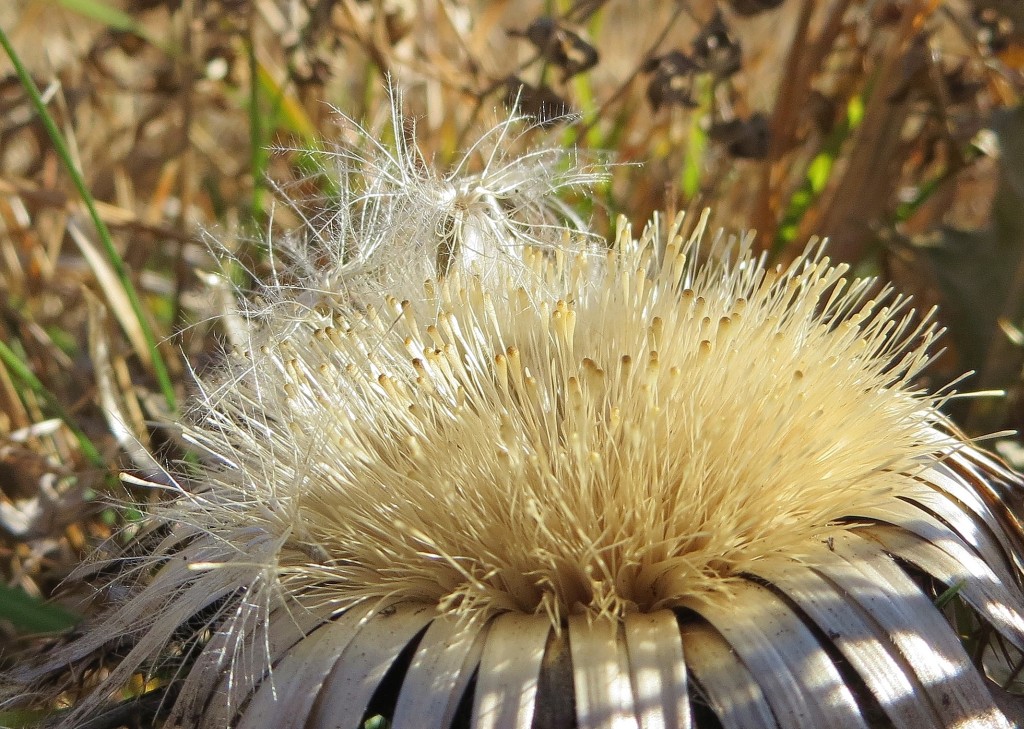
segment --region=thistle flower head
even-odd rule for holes
[[[1019,497],[1019,478],[959,438],[937,410],[942,398],[914,387],[937,330],[890,290],[856,279],[813,246],[786,268],[770,267],[743,240],[701,244],[705,220],[684,240],[679,219],[664,233],[656,221],[637,240],[623,223],[612,248],[599,250],[566,229],[541,236],[515,216],[542,208],[516,202],[524,162],[501,162],[510,177],[439,177],[420,171],[400,145],[392,163],[373,163],[365,188],[349,187],[327,267],[299,266],[268,286],[279,304],[253,323],[248,345],[229,352],[221,369],[205,377],[184,431],[205,458],[197,484],[157,511],[166,535],[150,549],[154,575],[58,659],[65,665],[127,633],[134,646],[74,720],[137,671],[173,655],[180,687],[168,725],[194,727],[359,727],[367,716],[384,715],[397,727],[596,727],[1009,726],[985,679],[930,596],[935,584],[956,585],[966,613],[1001,639],[1007,653],[1024,650],[1020,524],[1000,496]],[[457,246],[437,231],[453,209],[404,195],[467,187],[491,189],[466,209]]]
[[[493,287],[460,269],[428,282],[419,300],[387,299],[383,308],[330,310],[255,352],[236,353],[228,381],[195,437],[204,448],[229,460],[218,494],[231,493],[232,518],[281,535],[277,567],[288,581],[339,605],[396,598],[462,611],[546,613],[556,626],[570,613],[619,618],[629,612],[728,598],[733,581],[757,564],[798,557],[810,563],[822,555],[816,545],[854,516],[915,491],[922,460],[942,443],[932,399],[907,385],[925,363],[932,327],[914,325],[898,297],[868,298],[870,281],[846,282],[845,269],[812,252],[785,270],[769,270],[741,248],[735,261],[695,267],[699,234],[685,244],[673,230],[660,254],[653,234],[633,242],[625,227],[612,253],[522,251],[537,286],[527,292],[519,275]]]

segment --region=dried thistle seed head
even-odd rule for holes
[[[813,248],[786,269],[769,268],[743,244],[717,240],[699,265],[701,226],[689,241],[651,229],[637,242],[624,225],[611,251],[525,249],[485,277],[458,256],[410,301],[381,295],[382,307],[339,302],[328,326],[318,314],[262,322],[250,352],[238,353],[204,383],[185,433],[207,457],[199,475],[203,487],[161,508],[168,535],[150,551],[155,575],[59,657],[60,668],[128,635],[135,647],[68,720],[71,727],[141,668],[181,678],[170,726],[252,728],[288,721],[293,727],[360,726],[369,714],[382,714],[397,727],[528,727],[535,717],[559,727],[586,726],[609,716],[628,726],[865,727],[880,716],[901,727],[1009,727],[986,682],[933,602],[933,583],[960,586],[961,612],[1003,642],[1007,656],[1024,649],[1020,524],[995,496],[999,489],[1020,494],[1020,479],[951,434],[933,396],[913,388],[936,330],[906,311],[906,300],[847,275]],[[56,663],[20,675],[20,681],[58,668]]]
[[[619,619],[628,612],[720,599],[752,565],[807,556],[843,519],[915,489],[920,460],[936,449],[934,400],[908,386],[926,362],[932,327],[912,325],[902,299],[886,293],[868,300],[870,281],[846,282],[845,270],[812,253],[784,271],[771,271],[741,248],[736,263],[693,266],[694,245],[673,241],[653,265],[653,241],[632,242],[624,230],[615,253],[548,256],[529,248],[521,252],[539,284],[529,293],[517,276],[496,285],[452,265],[418,301],[389,300],[385,310],[336,311],[332,328],[313,321],[269,342],[232,372],[192,437],[210,453],[229,454],[231,482],[217,489],[244,523],[262,523],[270,496],[284,510],[276,527],[284,543],[276,566],[309,592],[340,606],[395,597],[464,611],[548,613],[554,625],[574,612]],[[309,567],[310,549],[331,559]]]
[[[749,250],[749,240],[701,243],[704,220],[688,241],[655,225],[636,241],[624,223],[611,250],[600,251],[513,225],[493,176],[433,177],[421,171],[401,142],[393,163],[377,162],[363,187],[349,186],[331,255],[305,256],[261,293],[273,305],[247,324],[247,346],[230,353],[221,369],[204,377],[183,431],[204,459],[178,497],[152,511],[163,530],[125,570],[126,591],[104,618],[45,665],[24,668],[6,683],[17,686],[75,667],[115,641],[131,648],[64,720],[76,727],[140,671],[168,683],[169,727],[360,727],[376,713],[401,727],[643,726],[744,727],[1010,727],[993,695],[1003,697],[965,651],[957,631],[972,630],[982,662],[992,666],[993,644],[1010,668],[1024,652],[1023,534],[1011,506],[1022,494],[1020,478],[957,437],[938,410],[942,398],[914,388],[937,331],[907,310],[907,301],[830,263],[816,246],[785,268],[770,268]],[[942,586],[957,586],[956,631],[935,604]],[[438,197],[406,205],[409,189]]]
[[[224,571],[241,568],[246,589],[272,616],[267,622],[230,620],[187,679],[174,718],[219,727],[238,715],[240,728],[287,715],[302,727],[382,712],[398,726],[528,726],[535,716],[567,728],[614,716],[626,727],[649,722],[722,726],[867,726],[867,718],[885,716],[899,726],[1008,726],[985,682],[930,599],[921,573],[961,589],[976,618],[1019,649],[1024,647],[1018,526],[985,504],[991,483],[1019,492],[1019,480],[951,435],[933,396],[913,388],[936,330],[907,312],[905,300],[866,281],[850,281],[814,247],[786,269],[770,269],[743,244],[715,242],[709,264],[697,265],[702,225],[687,243],[671,230],[664,245],[653,229],[636,242],[625,225],[610,252],[525,250],[505,278],[481,277],[454,262],[413,301],[387,300],[386,310],[339,309],[339,325],[293,327],[226,374],[230,386],[208,400],[190,436],[224,465],[207,471],[211,509],[186,505],[175,521],[200,525],[196,544],[228,551],[188,584],[225,588]],[[243,670],[226,645],[244,634],[247,645],[276,645]],[[231,670],[211,698],[206,678],[226,666]],[[397,691],[395,705],[376,705],[370,695]]]

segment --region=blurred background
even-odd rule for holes
[[[72,626],[84,610],[81,589],[66,589],[55,603],[40,603],[105,538],[124,544],[138,527],[139,510],[111,502],[143,504],[159,495],[118,481],[119,470],[174,462],[186,453],[166,422],[187,409],[193,370],[215,365],[224,335],[222,317],[231,295],[215,282],[214,238],[257,276],[267,268],[267,240],[301,227],[303,211],[330,206],[336,149],[361,143],[353,119],[393,144],[386,78],[400,85],[410,123],[401,131],[442,169],[515,104],[536,123],[514,142],[525,150],[540,144],[574,147],[585,161],[611,163],[609,181],[589,191],[571,190],[566,200],[607,237],[621,214],[640,229],[653,213],[712,209],[712,225],[736,233],[756,228],[755,246],[780,263],[800,253],[814,235],[830,237],[829,255],[913,295],[918,311],[938,306],[944,347],[921,382],[933,390],[968,372],[958,391],[1004,390],[1007,395],[954,399],[945,405],[958,426],[974,438],[1024,426],[1024,108],[1024,3],[1007,0],[528,0],[9,0],[0,6],[0,26],[9,45],[0,67],[0,663],[17,647],[45,648],[38,636]],[[1017,435],[983,441],[1020,467],[1024,462]],[[0,712],[0,726],[28,719]]]

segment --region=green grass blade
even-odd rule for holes
[[[935,599],[934,603],[935,607],[941,610],[947,606],[955,597],[957,597],[966,584],[966,580],[961,580],[949,587]]]
[[[698,105],[689,116],[689,126],[686,142],[686,150],[680,182],[682,190],[687,200],[692,200],[700,190],[709,135],[703,125],[703,120],[711,114],[714,98],[714,79],[708,74],[701,74],[695,81],[695,95]]]
[[[26,727],[37,727],[43,724],[44,720],[49,718],[56,713],[50,710],[32,709],[26,709],[20,710],[16,709],[12,710],[0,711],[0,728],[5,729],[22,729]]]
[[[99,0],[55,0],[59,5],[77,14],[94,20],[114,30],[133,34],[143,39],[152,45],[162,50],[169,55],[176,55],[179,51],[174,45],[166,42],[152,35],[148,30],[129,15]]]
[[[259,64],[256,54],[255,45],[250,38],[247,48],[249,68],[249,101],[248,105],[250,154],[250,173],[252,180],[251,214],[254,222],[257,226],[262,224],[265,216],[265,200],[267,192],[265,176],[269,163],[269,154],[267,148],[268,136],[264,121],[261,100],[261,87],[259,79]]]
[[[11,60],[20,81],[27,93],[58,155],[87,209],[108,258],[123,288],[138,321],[149,351],[154,372],[167,405],[172,412],[177,410],[175,393],[167,367],[158,349],[155,336],[145,316],[140,299],[130,279],[124,262],[114,246],[109,230],[99,214],[91,194],[86,185],[83,177],[75,165],[63,136],[49,112],[32,78],[18,56],[5,32],[0,27],[0,44]]]
[[[18,632],[31,634],[61,632],[71,628],[79,621],[78,617],[56,605],[47,603],[31,596],[19,589],[0,584],[0,620],[9,621]]]
[[[115,30],[129,32],[142,37],[144,32],[141,26],[129,15],[98,0],[57,0],[58,4],[71,11],[99,22]]]
[[[796,239],[802,218],[822,194],[830,178],[833,167],[845,142],[861,123],[863,117],[865,104],[863,96],[855,96],[848,102],[846,116],[827,137],[822,149],[811,161],[807,168],[803,184],[791,197],[785,213],[777,230],[772,249],[772,257],[776,256]]]
[[[318,135],[312,122],[296,99],[290,95],[284,85],[279,84],[270,72],[258,59],[255,44],[250,42],[247,49],[250,74],[249,96],[248,103],[250,135],[250,173],[253,179],[252,208],[256,224],[262,224],[266,216],[267,199],[269,191],[267,180],[271,154],[272,137],[279,127],[297,136],[308,151],[315,151],[319,145]]]
[[[33,373],[28,365],[20,359],[16,353],[4,342],[0,340],[0,359],[12,374],[28,387],[45,402],[48,407],[72,430],[79,444],[80,449],[90,463],[97,468],[106,468],[106,464],[98,450],[87,436],[75,424],[71,416],[63,407],[58,400]]]
[[[918,190],[916,195],[909,201],[900,203],[897,207],[894,218],[896,224],[905,222],[931,197],[948,178],[945,174],[943,174],[925,182]]]

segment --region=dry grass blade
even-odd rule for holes
[[[71,429],[74,434],[82,453],[91,465],[96,468],[105,468],[106,462],[96,447],[82,430],[75,425],[75,420],[64,408],[59,401],[43,384],[33,373],[30,367],[12,350],[4,342],[0,341],[0,361],[8,372],[12,373],[34,393],[44,401],[48,407],[52,408],[66,425]]]
[[[107,420],[109,430],[117,441],[122,451],[130,457],[135,465],[146,478],[163,482],[167,480],[166,471],[152,454],[148,435],[137,417],[129,417],[124,398],[133,396],[119,386],[114,372],[113,355],[110,350],[110,339],[106,331],[107,313],[102,303],[89,292],[85,292],[89,318],[89,351],[96,374],[97,399]],[[134,416],[138,409],[132,407],[131,411]]]
[[[109,306],[124,330],[134,350],[147,366],[152,364],[151,353],[147,345],[143,327],[133,311],[129,298],[119,283],[118,276],[103,255],[73,221],[68,222],[68,232],[92,270]]]
[[[924,39],[917,33],[926,2],[918,0],[908,5],[899,25],[889,39],[885,55],[869,85],[870,92],[864,113],[864,120],[855,134],[847,168],[834,185],[823,216],[814,222],[816,230],[829,234],[833,252],[841,260],[859,260],[864,257],[871,221],[880,219],[899,178],[896,166],[902,161],[901,135],[911,113],[912,99],[908,97],[896,101],[898,91],[904,80],[900,72],[901,64],[914,55],[928,53]]]

